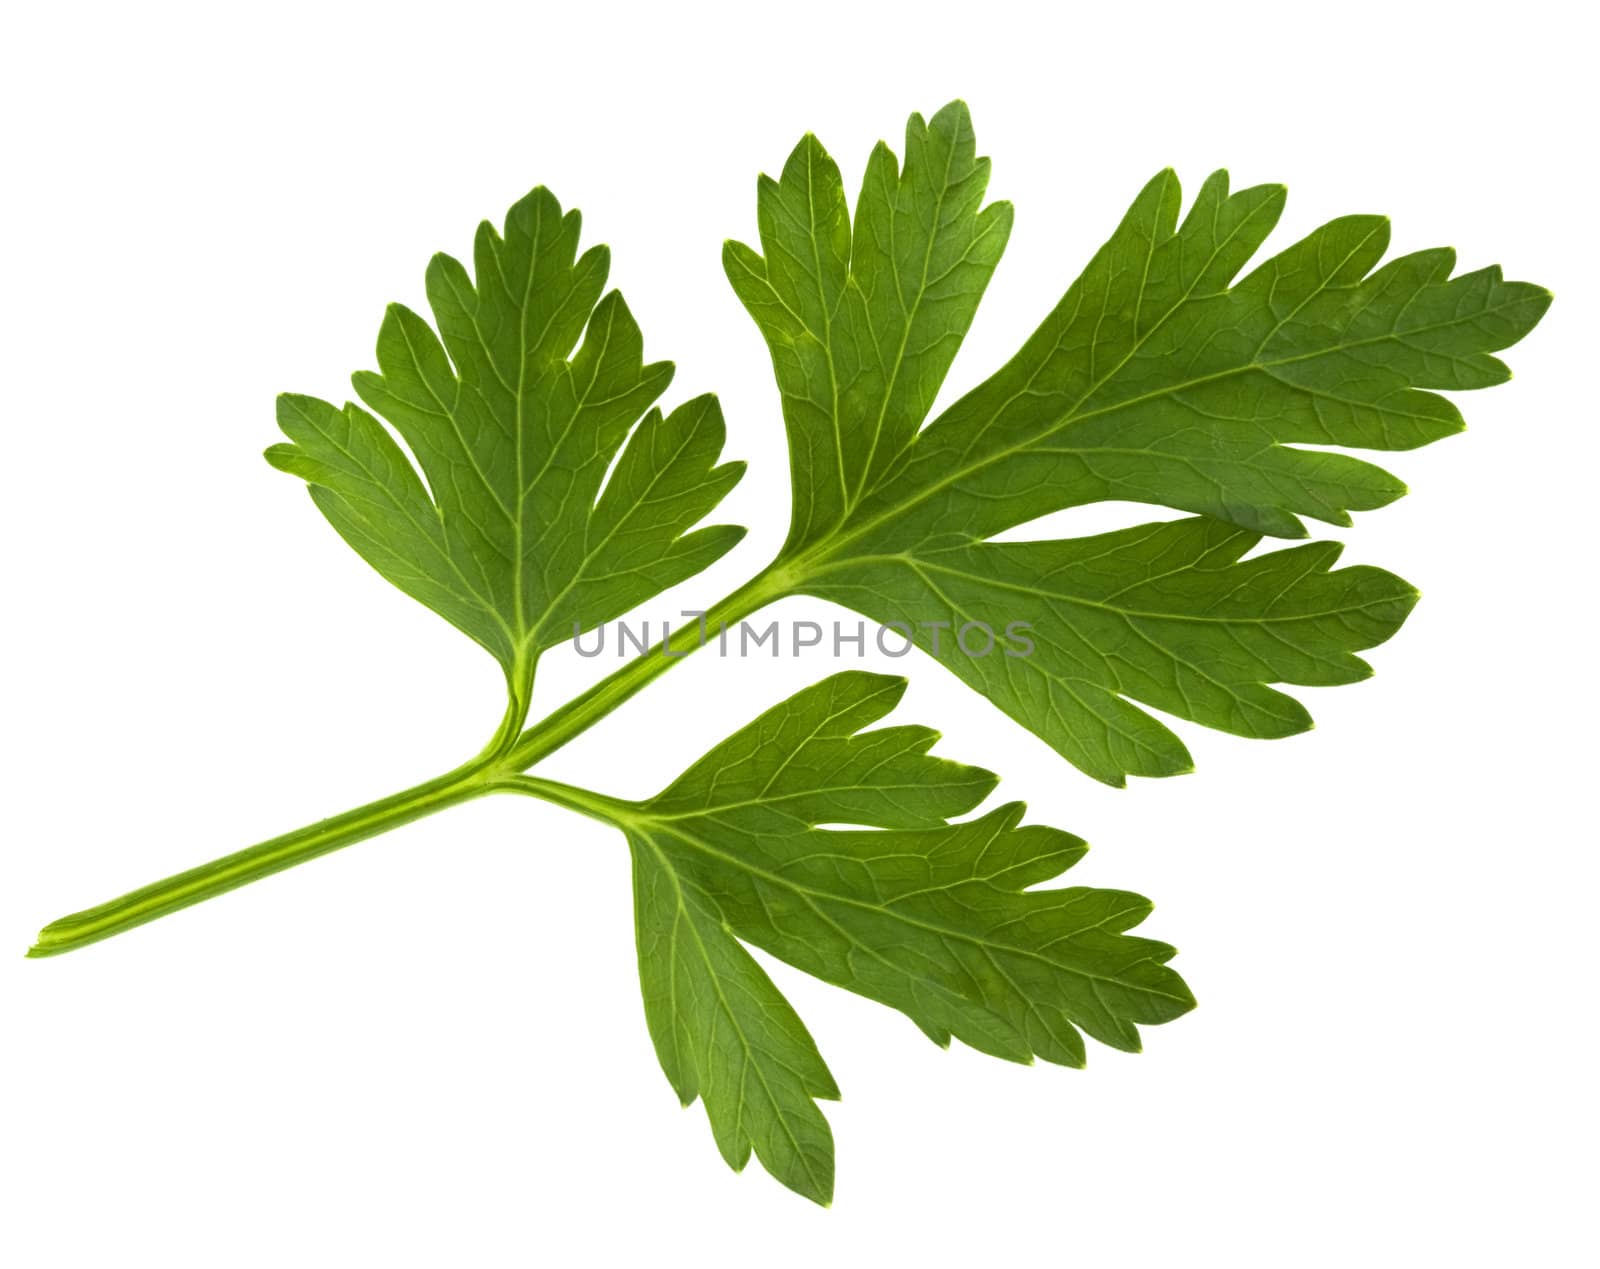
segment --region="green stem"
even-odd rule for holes
[[[519,736],[531,693],[532,667],[520,663],[508,677],[508,710],[488,747],[470,763],[426,783],[237,852],[141,888],[109,902],[62,918],[44,927],[27,956],[44,957],[72,951],[448,807],[497,790],[529,793],[611,821],[626,805],[549,781],[517,775],[598,721],[704,643],[700,622],[682,628]],[[786,591],[787,578],[771,568],[749,581],[706,613],[703,630],[708,637],[724,625],[734,625]]]
[[[250,847],[135,890],[119,898],[57,920],[43,928],[28,957],[46,957],[72,951],[440,810],[489,792],[492,776],[481,763],[475,762],[423,784]]]
[[[626,829],[635,820],[636,804],[565,783],[529,775],[510,775],[496,780],[494,790],[519,793],[561,806],[612,827]]]
[[[703,621],[684,626],[583,693],[551,713],[537,725],[523,732],[509,753],[506,765],[522,772],[576,737],[714,637],[721,628],[735,625],[788,591],[790,583],[786,575],[771,567],[750,580],[706,612]]]
[[[506,673],[507,703],[504,715],[492,738],[478,757],[477,762],[486,763],[503,758],[517,739],[530,711],[534,676],[537,654],[528,652],[526,648],[519,648],[512,666]]]

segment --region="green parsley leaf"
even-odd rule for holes
[[[270,463],[309,482],[313,500],[341,536],[383,576],[466,632],[501,661],[517,694],[525,691],[539,652],[610,619],[709,565],[743,537],[740,527],[716,526],[688,532],[740,478],[743,463],[716,465],[725,434],[716,398],[699,396],[664,416],[652,406],[672,379],[670,363],[644,363],[642,334],[618,291],[603,294],[610,256],[602,245],[578,254],[581,219],[541,186],[509,209],[503,234],[484,221],[475,241],[476,283],[452,257],[436,254],[427,270],[427,293],[439,334],[409,308],[390,305],[376,347],[380,373],[360,372],[352,379],[359,397],[398,432],[417,464],[374,416],[351,402],[340,408],[312,397],[285,395],[278,402],[278,423],[291,442],[267,450]],[[601,494],[602,479],[621,448],[615,471]]]
[[[765,972],[731,934],[713,901],[674,869],[667,858],[642,838],[632,852],[639,973],[648,1028],[665,1074],[685,1108],[699,1098],[704,1102],[718,1149],[731,1168],[742,1171],[753,1148],[767,1170],[797,1192],[825,1206],[831,1199],[834,1181],[834,1151],[831,1131],[814,1098],[837,1099],[839,1092],[807,1029]]]
[[[958,676],[1047,739],[1081,770],[1115,786],[1128,774],[1163,776],[1192,770],[1189,752],[1173,731],[1123,698],[1138,700],[1177,716],[1245,737],[1279,738],[1309,729],[1312,719],[1299,701],[1265,684],[1335,685],[1369,677],[1371,667],[1352,652],[1381,642],[1397,629],[1416,601],[1416,590],[1392,574],[1368,566],[1329,571],[1342,547],[1324,541],[1239,561],[1261,537],[1215,520],[1192,518],[1077,539],[964,546],[905,553],[901,567],[879,558],[876,567],[826,576],[814,593],[901,623],[938,623],[921,630],[927,649]],[[1001,616],[1018,636],[989,638],[984,618]]]
[[[812,1098],[837,1096],[831,1078],[797,1016],[735,940],[740,938],[817,977],[896,1008],[942,1046],[954,1036],[985,1053],[1024,1063],[1036,1056],[1076,1068],[1086,1061],[1082,1031],[1119,1050],[1138,1051],[1137,1025],[1166,1022],[1193,1007],[1193,997],[1167,964],[1175,949],[1125,933],[1151,912],[1149,901],[1127,892],[1079,887],[1034,890],[1076,863],[1087,849],[1079,839],[1050,827],[1020,825],[1024,804],[1010,802],[966,823],[947,822],[977,805],[997,783],[991,773],[928,755],[938,733],[917,725],[861,730],[889,713],[904,692],[905,679],[852,671],[835,675],[787,699],[720,744],[659,795],[639,803],[606,802],[600,813],[624,828],[633,853],[640,971],[649,1028],[667,1076],[686,1105],[699,1089],[724,1158],[740,1168],[751,1148],[780,1182],[825,1202],[832,1176],[831,1139]]]
[[[1336,551],[1325,546],[1233,565],[1261,534],[1303,537],[1302,515],[1340,524],[1405,492],[1398,479],[1362,459],[1293,443],[1391,450],[1413,448],[1462,429],[1456,406],[1427,389],[1485,388],[1510,376],[1492,353],[1521,339],[1549,306],[1549,292],[1487,268],[1452,278],[1452,251],[1415,252],[1375,269],[1388,244],[1388,221],[1367,215],[1336,219],[1233,282],[1278,220],[1285,191],[1265,185],[1230,194],[1225,172],[1209,177],[1180,226],[1178,181],[1165,171],[1147,185],[1115,233],[1014,359],[923,428],[923,423],[998,260],[1012,220],[1006,203],[982,206],[989,164],[976,156],[969,113],[960,102],[908,124],[904,170],[882,144],[872,154],[852,227],[837,166],[809,135],[757,193],[761,252],[731,242],[724,268],[769,345],[790,440],[794,485],[793,527],[784,555],[789,592],[829,597],[910,632],[920,645],[1085,771],[1109,783],[1191,769],[1183,743],[1130,700],[1246,736],[1283,736],[1310,726],[1304,709],[1266,684],[1347,682],[1368,672],[1352,654],[1392,635],[1416,597],[1409,585],[1372,568],[1327,573]],[[994,545],[985,539],[1048,513],[1103,500],[1133,500],[1197,513],[1238,527],[1232,535],[1197,521],[1067,542]],[[993,660],[975,659],[953,636],[965,625],[995,633]],[[1033,651],[1003,633],[1015,622],[1034,624]]]
[[[852,229],[839,170],[814,136],[807,135],[789,156],[779,182],[763,176],[758,185],[758,219],[765,258],[737,241],[724,244],[727,276],[767,337],[782,397],[790,447],[793,510],[788,552],[834,532],[909,445],[933,403],[1008,238],[1012,217],[1009,203],[979,209],[989,176],[988,160],[975,157],[972,128],[964,106],[951,106],[935,116],[931,128],[914,114],[907,127],[905,172],[882,141],[872,152]]]
[[[839,1094],[810,1034],[746,945],[902,1012],[940,1046],[955,1038],[1002,1059],[1083,1065],[1086,1035],[1123,1051],[1194,1004],[1166,945],[1129,934],[1152,910],[1142,896],[1110,889],[1049,887],[1086,849],[1067,832],[1023,823],[1021,802],[964,819],[995,787],[992,773],[930,756],[938,734],[914,725],[871,728],[901,699],[903,679],[846,671],[794,695],[718,745],[657,796],[635,803],[523,773],[665,673],[717,629],[796,592],[836,600],[903,631],[1083,770],[1108,783],[1189,769],[1184,743],[1136,703],[1243,736],[1282,737],[1310,726],[1304,707],[1273,684],[1346,684],[1371,672],[1357,654],[1394,634],[1417,598],[1408,583],[1371,566],[1335,569],[1339,546],[1317,542],[1245,558],[1265,535],[1303,537],[1302,515],[1340,525],[1404,492],[1397,479],[1367,461],[1319,447],[1410,449],[1461,429],[1457,408],[1431,390],[1487,387],[1509,376],[1494,355],[1533,328],[1551,297],[1492,268],[1452,278],[1450,251],[1422,251],[1381,265],[1388,224],[1375,216],[1337,219],[1235,281],[1279,218],[1284,191],[1268,185],[1230,194],[1225,173],[1209,177],[1180,225],[1177,180],[1161,173],[1019,354],[929,424],[927,417],[1006,243],[1010,207],[983,203],[989,173],[961,102],[908,124],[904,166],[880,143],[851,218],[837,166],[810,135],[757,193],[761,252],[728,243],[725,270],[770,347],[789,439],[793,496],[790,534],[775,561],[705,614],[526,729],[539,652],[630,609],[727,552],[743,530],[695,527],[740,476],[741,464],[719,464],[724,424],[711,396],[660,412],[671,366],[643,361],[642,336],[618,293],[605,294],[606,249],[578,252],[579,218],[539,188],[476,237],[475,274],[439,255],[426,275],[434,323],[393,305],[380,330],[377,372],[354,376],[363,407],[285,395],[271,463],[302,478],[331,525],[382,575],[484,645],[505,667],[509,701],[489,745],[444,775],[51,922],[28,954],[45,958],[80,948],[452,805],[506,790],[548,799],[621,828],[632,853],[638,957],[647,1025],[662,1066],[681,1102],[703,1101],[721,1155],[737,1170],[754,1154],[785,1186],[827,1204],[835,1182],[832,1133],[817,1104]],[[994,536],[1048,513],[1114,498],[1171,507],[1191,517],[1074,539],[996,543]]]

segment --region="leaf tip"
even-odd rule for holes
[[[889,698],[889,709],[891,710],[899,704],[909,686],[909,679],[903,675],[885,675],[862,671],[868,678],[876,680],[876,684]],[[932,743],[937,743],[942,733],[930,728],[933,738]]]
[[[949,100],[936,111],[926,125],[930,130],[956,134],[957,139],[964,132],[969,138],[972,131],[971,110],[966,100],[958,96]],[[914,113],[908,123],[908,129],[920,120],[920,114]]]
[[[814,162],[832,163],[831,157],[817,134],[808,129],[796,144],[785,165],[784,176],[787,180],[793,173],[793,169],[796,164],[803,162],[809,164]]]

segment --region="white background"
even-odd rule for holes
[[[476,1266],[620,1264],[1578,1265],[1595,1263],[1593,493],[1596,452],[1592,45],[1555,6],[1237,5],[1039,6],[919,4],[899,12],[811,1],[711,11],[693,6],[314,7],[26,6],[4,21],[4,93],[5,879],[0,891],[0,1259],[21,1266]],[[1017,229],[942,400],[974,384],[1017,347],[1158,167],[1175,164],[1191,192],[1213,166],[1292,190],[1273,250],[1337,213],[1390,213],[1398,250],[1450,242],[1468,269],[1496,261],[1558,294],[1544,326],[1509,355],[1516,382],[1462,399],[1471,433],[1388,462],[1414,492],[1351,530],[1346,560],[1383,564],[1420,585],[1426,598],[1363,685],[1304,691],[1319,728],[1282,743],[1244,742],[1179,723],[1200,771],[1115,792],[1083,777],[921,655],[877,666],[915,677],[898,719],[939,725],[942,752],[1000,770],[1006,795],[1096,844],[1072,879],[1144,891],[1202,1004],[1131,1057],[1096,1048],[1081,1073],[937,1050],[898,1014],[776,968],[840,1082],[838,1199],[827,1212],[719,1161],[701,1110],[679,1111],[649,1047],[637,992],[624,844],[602,827],[526,800],[474,803],[63,959],[25,963],[20,953],[46,919],[433,774],[476,750],[500,712],[498,669],[463,637],[375,576],[317,516],[298,483],[261,462],[281,388],[342,398],[391,298],[421,306],[423,265],[540,181],[584,212],[657,355],[679,364],[669,402],[715,388],[750,474],[724,506],[750,540],[640,617],[704,605],[756,570],[783,537],[787,469],[766,353],[719,271],[720,240],[754,235],[754,179],[813,128],[856,182],[872,142],[961,94]],[[546,774],[642,796],[752,714],[836,666],[810,660],[690,661],[547,764]],[[565,655],[541,668],[541,712],[614,665]],[[1069,532],[1153,517],[1120,506],[1076,515]],[[826,605],[791,602],[778,616],[831,618]]]

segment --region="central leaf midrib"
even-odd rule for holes
[[[984,587],[1012,591],[1035,598],[1055,599],[1068,604],[1100,610],[1124,618],[1192,624],[1252,626],[1296,623],[1346,615],[1397,601],[1404,596],[1386,596],[1335,608],[1296,613],[1284,616],[1224,617],[1129,608],[1075,594],[1044,589],[1043,585],[1029,586],[1003,581],[991,576],[936,563],[908,552],[853,556],[818,569],[810,576],[819,578],[830,572],[846,570],[861,564],[880,562],[900,564],[915,571],[931,570],[973,581]],[[1296,583],[1310,576],[1334,577],[1334,572],[1298,573]],[[1178,573],[1192,571],[1186,567],[1172,571]],[[1274,602],[1288,592],[1287,588]]]
[[[938,238],[942,212],[949,193],[951,172],[956,146],[952,138],[948,146],[945,167],[933,213],[916,295],[903,324],[901,336],[892,369],[886,379],[883,397],[873,430],[871,443],[853,496],[847,496],[844,509],[846,518],[864,496],[896,383],[903,365],[910,334],[927,289],[927,277],[935,243]],[[896,297],[902,299],[899,288],[898,260],[894,250],[895,230],[899,220],[898,198],[890,209],[890,244],[891,274],[895,281]],[[896,182],[896,195],[907,180],[908,172],[901,172]],[[871,331],[870,311],[863,296],[862,310]],[[852,225],[852,238],[859,227]]]
[[[779,1122],[797,1157],[803,1160],[808,1175],[819,1193],[824,1191],[811,1167],[807,1151],[802,1148],[759,1062],[755,1060],[755,1051],[722,987],[721,978],[712,962],[695,918],[685,899],[681,879],[661,848],[647,837],[649,847],[671,882],[678,913],[688,928],[716,993],[721,1010],[736,1034],[745,1057],[734,1127],[737,1137],[753,1147],[753,1138],[744,1129],[745,1099],[743,1093],[744,1072],[753,1069],[767,1097],[770,1109]],[[698,1071],[701,1098],[705,1098],[705,1077]],[[801,1096],[810,1097],[802,1078]],[[674,980],[674,1027],[677,1021]]]
[[[852,527],[849,531],[822,542],[813,556],[816,564],[832,561],[845,546],[971,475],[1024,452],[1076,424],[1167,397],[1186,390],[1253,371],[1263,371],[1398,338],[1393,332],[1266,361],[1254,361],[1165,387],[1092,410],[1064,415],[1046,428],[1013,445],[994,452],[943,477]],[[1458,324],[1459,318],[1408,331],[1407,335]],[[1509,304],[1478,311],[1477,317],[1506,308]],[[929,433],[921,432],[906,453],[912,453],[917,442]],[[1292,385],[1314,396],[1315,390]],[[991,420],[1000,412],[991,413]]]
[[[917,919],[889,908],[850,896],[816,889],[758,867],[747,860],[722,850],[684,830],[655,820],[646,813],[638,816],[642,825],[659,824],[663,830],[701,852],[725,863],[806,897],[808,903],[813,899],[840,903],[889,918],[938,936],[951,938],[978,947],[992,947],[1045,965],[1060,972],[1090,981],[1107,983],[1179,1003],[1183,998],[1149,987],[1136,987],[1110,976],[1062,963],[1031,949],[1002,941],[985,939],[967,932]]]

